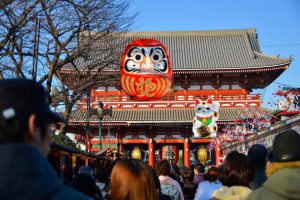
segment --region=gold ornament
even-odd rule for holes
[[[207,162],[207,156],[208,158],[207,153],[207,151],[204,146],[201,146],[198,150],[198,158],[199,162],[205,164],[206,160]]]
[[[210,131],[209,127],[204,124],[197,129],[199,135],[203,138],[208,137],[210,135]]]
[[[142,157],[141,153],[141,149],[140,151],[139,147],[134,147],[134,149],[131,154],[131,156],[133,159],[137,159],[141,160],[141,155]]]

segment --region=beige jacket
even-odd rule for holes
[[[221,188],[213,192],[213,199],[224,200],[244,200],[252,191],[248,187],[240,186],[231,186],[233,187],[222,186]]]

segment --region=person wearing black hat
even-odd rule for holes
[[[268,150],[264,145],[260,144],[253,144],[249,149],[247,155],[254,169],[255,174],[254,176],[254,180],[251,181],[249,185],[252,190],[254,190],[262,186],[262,185],[265,181],[267,178],[265,171],[268,158]]]
[[[245,200],[268,199],[276,200],[291,199],[300,199],[300,135],[294,129],[289,129],[277,135],[274,140],[273,145],[272,159],[270,164],[267,165],[266,173],[268,178],[260,188],[252,192]]]
[[[90,199],[89,197],[71,188],[64,185],[59,179],[49,163],[46,159],[48,152],[49,144],[51,136],[55,130],[55,123],[62,121],[61,117],[50,110],[45,91],[41,85],[31,80],[19,79],[0,80],[0,174],[0,199],[21,200],[43,199],[56,200],[62,199],[66,200],[69,199]]]

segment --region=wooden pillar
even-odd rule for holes
[[[122,142],[120,142],[119,149],[120,152],[122,152]]]
[[[153,167],[154,167],[154,163],[155,165],[154,160],[155,155],[154,152],[155,152],[153,139],[151,138],[149,139],[148,148],[148,153],[149,151],[148,156],[149,154],[148,164]]]
[[[217,140],[215,140],[215,153],[216,157],[215,155],[216,159],[216,166],[220,165],[219,164],[220,150],[220,148]]]
[[[118,101],[122,101],[122,90],[120,88],[118,96]]]
[[[188,138],[185,138],[184,141],[184,156],[183,154],[184,160],[184,165],[188,168],[190,168],[190,151],[189,142]]]
[[[120,135],[121,130],[119,126],[117,129],[116,136],[117,149],[118,153],[122,152],[122,139],[123,141],[122,137],[123,137],[121,133]]]
[[[88,148],[88,152],[91,152],[91,136],[88,136],[88,143],[87,146],[88,144],[87,150]]]
[[[188,94],[186,89],[184,89],[184,100],[187,101],[188,99]]]

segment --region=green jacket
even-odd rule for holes
[[[266,200],[277,200],[296,199],[300,200],[300,168],[285,168],[279,170],[266,180],[261,188],[258,189],[253,191],[246,199],[247,200],[261,200],[259,199]]]

